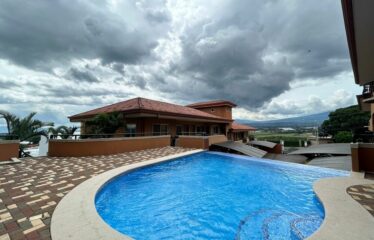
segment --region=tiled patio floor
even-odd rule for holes
[[[160,157],[179,153],[187,151],[192,149],[167,147],[166,148],[154,149],[108,156],[69,158],[44,157],[34,158],[26,158],[22,163],[11,165],[0,166],[0,240],[19,239],[50,239],[50,225],[52,213],[60,200],[77,185],[86,180],[105,171],[125,165]]]
[[[360,185],[352,186],[347,189],[348,194],[350,194],[352,198],[356,200],[358,202],[368,211],[369,211],[374,218],[374,184],[371,184],[367,185]]]

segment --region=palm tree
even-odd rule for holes
[[[70,137],[72,135],[74,135],[75,131],[79,128],[75,126],[70,127],[62,126],[60,127],[64,127],[60,130],[62,131],[62,135],[61,137],[62,139],[66,139]]]
[[[115,133],[116,130],[121,127],[124,126],[124,121],[123,114],[118,112],[114,112],[112,113],[108,113],[100,114],[96,116],[91,120],[86,122],[86,125],[90,127],[93,134],[111,134]]]
[[[16,116],[6,111],[0,110],[0,118],[2,118],[6,121],[7,129],[9,136],[11,133],[11,123],[16,117]]]
[[[37,114],[34,112],[30,113],[30,114],[23,118],[21,118],[7,112],[1,111],[0,116],[6,120],[8,132],[9,135],[13,135],[18,137],[21,142],[25,141],[29,141],[35,143],[39,141],[41,135],[48,137],[46,132],[44,128],[49,126],[53,126],[53,123],[43,122],[33,118]],[[20,143],[19,157],[30,156],[24,150],[24,145]]]
[[[67,139],[72,135],[73,135],[78,128],[78,127],[75,126],[71,127],[63,126],[63,125],[56,128],[52,127],[51,127],[48,129],[48,133],[52,134],[55,137],[59,136],[63,139]]]
[[[39,141],[41,135],[46,135],[46,132],[44,128],[49,126],[53,126],[53,123],[45,122],[43,122],[39,120],[33,119],[37,112],[33,112],[23,118],[16,117],[12,120],[10,125],[11,133],[11,134],[15,135],[19,137],[20,141],[30,141],[34,143],[38,141]]]

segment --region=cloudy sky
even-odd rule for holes
[[[131,0],[91,1],[39,0],[31,1],[3,0],[0,5],[0,109],[21,115],[36,110],[40,118],[58,123],[67,123],[67,116],[100,106],[139,96],[181,104],[186,104],[201,100],[226,99],[236,102],[240,107],[233,112],[236,118],[264,120],[317,113],[355,104],[355,95],[361,91],[354,83],[339,0],[326,0],[317,2],[313,0],[169,0],[140,1]]]

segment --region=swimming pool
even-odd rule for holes
[[[118,231],[136,239],[302,239],[312,234],[321,225],[324,215],[323,208],[313,192],[312,185],[314,181],[321,178],[339,176],[348,176],[348,172],[263,160],[235,155],[210,152],[204,152],[183,157],[170,161],[135,170],[115,178],[100,189],[96,196],[95,203],[98,212],[105,222]]]

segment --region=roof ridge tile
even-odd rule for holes
[[[117,111],[123,112],[128,111],[137,111],[135,110],[147,111],[165,114],[170,114],[177,115],[183,117],[189,117],[213,120],[217,120],[227,122],[231,122],[231,120],[226,119],[197,109],[185,106],[159,101],[149,99],[145,98],[137,97],[106,106],[94,109],[74,115],[69,117],[71,120],[74,119],[76,120],[84,118],[88,118],[101,113],[107,113]]]

